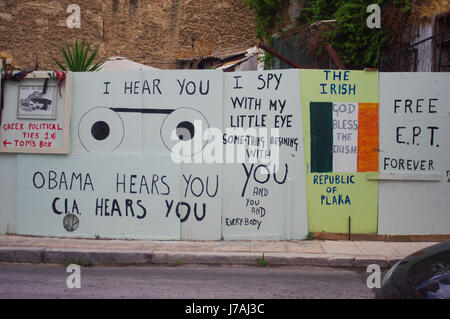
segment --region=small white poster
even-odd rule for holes
[[[56,119],[57,91],[55,86],[47,86],[49,87],[30,85],[19,85],[19,96],[17,118],[22,119]]]

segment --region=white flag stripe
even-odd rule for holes
[[[337,103],[333,103],[333,172],[357,172],[357,156],[358,134],[358,103],[347,103],[339,102]]]

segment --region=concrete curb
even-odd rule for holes
[[[0,262],[21,263],[43,263],[44,261],[43,255],[44,247],[35,247],[31,248],[25,247],[0,247]]]
[[[365,268],[371,264],[376,264],[383,268],[388,268],[402,258],[388,258],[380,256],[340,255],[308,253],[275,253],[253,252],[232,252],[178,251],[133,251],[95,250],[71,248],[17,247],[0,247],[0,262],[9,263],[37,263],[46,264],[87,263],[95,266],[106,265],[124,266],[129,265],[178,265],[195,264],[218,265],[258,265],[258,260],[265,260],[268,266],[314,266],[356,268]]]
[[[256,261],[263,258],[263,253],[239,252],[198,252],[176,251],[154,251],[152,255],[152,263],[155,264],[231,264],[252,265],[256,265]]]
[[[398,259],[389,260],[382,256],[377,257],[375,256],[364,256],[346,255],[324,254],[303,254],[298,253],[294,254],[282,253],[267,253],[264,259],[268,261],[269,264],[278,265],[305,266],[321,266],[332,267],[355,268],[367,268],[368,265],[372,264],[376,264],[383,268],[388,268],[395,263]]]
[[[148,252],[136,251],[115,251],[99,250],[71,249],[52,248],[43,250],[43,263],[60,264],[64,264],[69,262],[78,263],[89,262],[93,265],[131,265],[150,264],[152,255]]]

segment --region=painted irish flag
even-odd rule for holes
[[[359,172],[378,171],[378,149],[379,145],[378,132],[378,103],[310,102],[310,109],[311,156],[311,172]]]

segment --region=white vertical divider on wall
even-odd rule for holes
[[[231,155],[230,149],[235,150],[234,163],[224,163],[224,181],[222,231],[224,239],[303,239],[307,232],[306,197],[305,185],[303,135],[300,101],[300,79],[298,70],[257,71],[224,73],[224,154]],[[241,162],[235,154],[242,154]],[[270,130],[277,127],[278,132]]]
[[[449,73],[379,73],[380,91],[380,109],[379,204],[378,233],[393,235],[450,234],[450,84]]]

